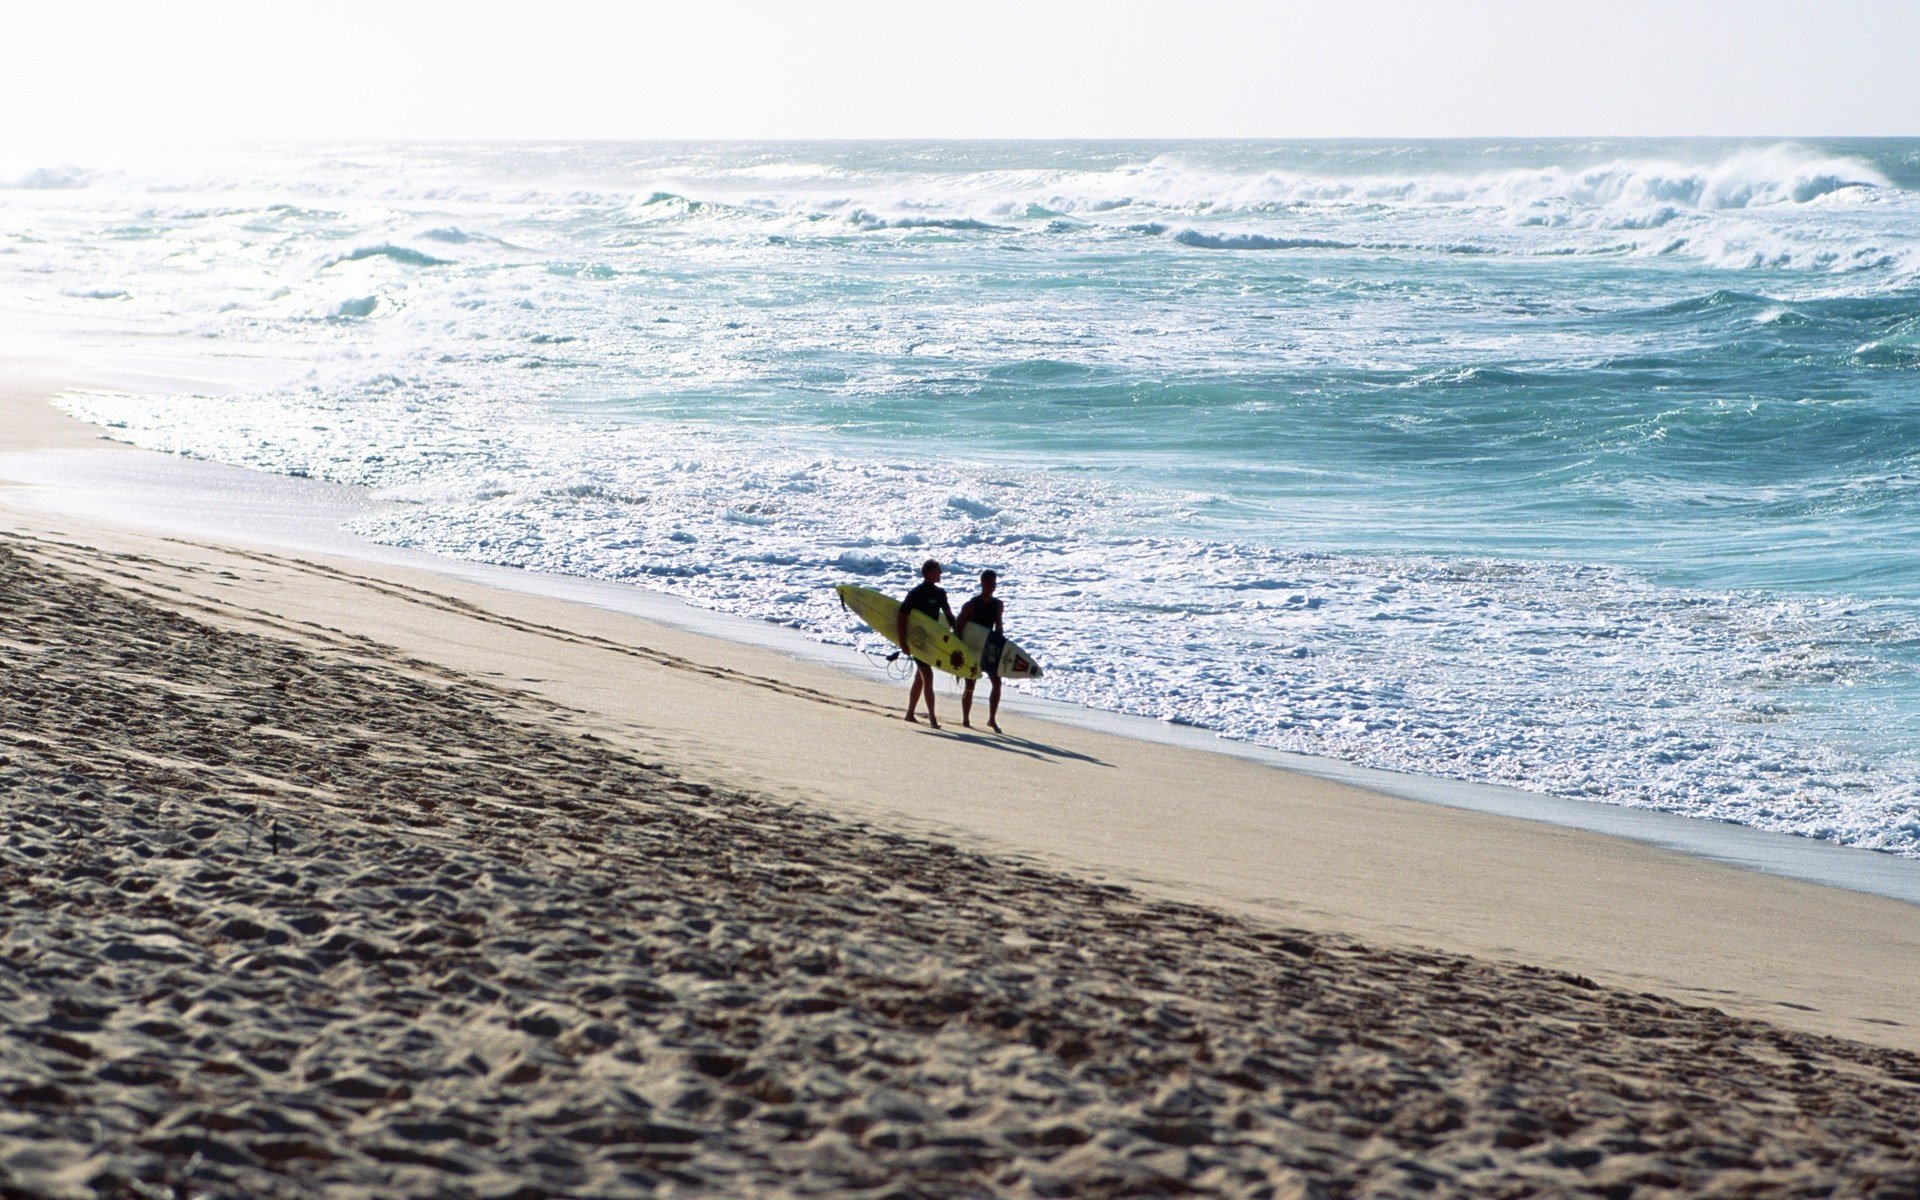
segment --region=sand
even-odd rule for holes
[[[1732,869],[1605,837],[1401,801],[1224,758],[1025,722],[1005,744],[904,727],[892,691],[779,657],[606,613],[400,570],[229,544],[194,544],[9,506],[0,540],[0,874],[10,906],[0,945],[0,1195],[1564,1195],[1920,1195],[1920,1075],[1911,1012],[1920,909]],[[35,417],[33,444],[85,444],[83,431]],[[32,389],[15,390],[13,412],[44,410]]]

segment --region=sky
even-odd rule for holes
[[[340,138],[1383,137],[1539,135],[1920,135],[1920,0],[1525,0],[1350,0],[1297,3],[1000,0],[996,3],[641,2],[364,0],[136,3],[66,0],[6,6],[0,31],[0,153],[103,145]]]

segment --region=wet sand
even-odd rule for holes
[[[0,1195],[553,1195],[1920,1195],[1920,1057],[1909,1054],[1913,907],[1736,871],[1600,837],[1382,798],[1247,765],[1059,729],[1025,729],[1008,750],[906,729],[879,690],[606,614],[234,546],[198,546],[11,511],[0,539],[0,865],[9,915],[0,943]],[[1032,783],[1021,805],[1064,808],[1089,845],[1078,861],[1040,819],[1004,820],[953,782],[943,810],[870,792],[981,759]],[[1267,859],[1264,900],[1227,863],[1213,876],[1186,869],[1211,820]],[[1412,880],[1380,838],[1412,820],[1424,853],[1456,861]],[[1260,788],[1287,791],[1288,841],[1222,812],[1271,800]],[[1130,850],[1154,792],[1194,823]],[[1743,1013],[1775,1011],[1799,1028],[1685,1002],[1724,992]],[[1106,796],[1116,819],[1091,823],[1079,789]],[[863,765],[834,787],[819,780],[834,756]],[[1772,962],[1800,954],[1811,983]],[[1318,888],[1308,857],[1344,881]]]

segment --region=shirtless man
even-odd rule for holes
[[[955,628],[964,635],[967,623],[981,624],[989,631],[983,661],[983,668],[991,681],[988,727],[997,733],[1001,732],[997,722],[997,711],[1002,692],[1002,681],[998,669],[999,649],[1004,642],[1003,619],[1003,602],[996,598],[997,573],[989,568],[980,574],[980,592],[963,604]],[[962,697],[963,727],[971,728],[970,716],[976,680],[969,679],[965,681]]]
[[[929,558],[921,567],[922,582],[910,591],[903,600],[897,618],[897,644],[904,650],[908,644],[908,621],[910,613],[917,610],[937,620],[944,616],[949,626],[957,626],[945,591],[938,586],[943,571],[938,561]],[[928,722],[935,729],[940,728],[935,716],[933,671],[930,665],[913,658],[915,672],[905,721],[918,724],[915,711],[924,692]]]

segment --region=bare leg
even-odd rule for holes
[[[964,685],[961,702],[963,715],[962,720],[963,727],[971,728],[970,714],[974,696],[975,680],[967,679]]]
[[[910,723],[917,723],[915,713],[919,700],[923,684],[921,671],[916,669],[911,688],[908,708],[904,719]]]
[[[1002,680],[996,675],[991,678],[991,687],[989,699],[989,718],[988,725],[996,733],[1001,732],[1000,728],[997,723],[997,712],[1001,697]],[[968,684],[968,698],[970,701],[972,684]]]
[[[928,724],[935,729],[940,728],[935,712],[935,689],[932,668],[922,663],[919,669],[926,709]]]

